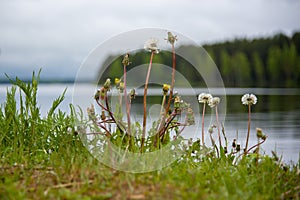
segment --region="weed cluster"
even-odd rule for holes
[[[103,85],[99,87],[94,96],[95,102],[91,107],[87,108],[88,119],[85,119],[81,116],[80,134],[86,144],[93,154],[96,154],[101,157],[107,152],[116,152],[116,147],[122,150],[117,154],[110,153],[110,163],[127,161],[123,159],[126,153],[148,153],[163,149],[173,153],[165,157],[170,156],[177,159],[179,155],[184,155],[192,149],[193,154],[200,162],[204,152],[213,155],[219,158],[223,156],[227,157],[235,163],[242,157],[248,155],[253,149],[257,159],[260,159],[259,150],[260,145],[265,142],[267,136],[263,134],[262,129],[257,129],[258,144],[248,148],[249,136],[250,138],[251,106],[256,104],[257,100],[256,96],[252,94],[245,94],[241,99],[243,104],[248,106],[248,130],[246,140],[246,145],[243,149],[240,143],[237,143],[236,139],[232,141],[231,149],[230,151],[225,131],[222,125],[222,135],[226,144],[222,146],[221,129],[218,114],[219,97],[213,97],[211,94],[201,93],[198,97],[199,104],[203,104],[201,130],[201,145],[200,140],[194,141],[182,137],[182,133],[185,129],[185,127],[195,125],[194,112],[189,102],[186,102],[181,99],[180,94],[174,92],[175,83],[176,55],[174,46],[177,39],[170,31],[166,40],[172,45],[172,63],[171,82],[162,85],[162,97],[160,113],[158,113],[159,118],[153,122],[151,129],[146,132],[147,118],[147,96],[149,81],[153,59],[154,56],[159,53],[158,42],[156,39],[151,39],[145,42],[145,49],[151,53],[149,64],[145,80],[143,98],[143,119],[142,123],[136,122],[132,124],[131,115],[131,107],[134,102],[135,92],[134,87],[127,93],[127,74],[126,70],[127,66],[131,64],[129,52],[125,54],[121,63],[123,67],[123,77],[116,77],[113,84],[109,77]],[[212,108],[215,113],[216,119],[216,123],[209,128],[208,132],[211,142],[211,147],[205,144],[204,116],[207,105]],[[112,93],[111,89],[118,92],[118,100],[115,105],[111,105],[110,101]],[[218,135],[217,134],[218,146],[212,135],[216,127]],[[101,113],[96,113],[95,106],[99,107]],[[126,115],[124,117],[122,105],[125,105],[125,111]]]
[[[264,154],[257,163],[257,154],[250,154],[243,156],[239,163],[233,164],[231,156],[218,156],[200,147],[200,140],[187,145],[186,152],[183,156],[171,165],[160,170],[141,174],[134,174],[117,171],[104,166],[91,156],[82,144],[76,121],[78,117],[75,113],[74,107],[70,105],[71,114],[66,114],[57,108],[64,98],[64,93],[54,101],[49,111],[45,117],[41,116],[37,102],[38,83],[39,77],[33,74],[32,83],[25,83],[18,79],[12,80],[13,86],[7,93],[7,97],[0,110],[1,135],[0,152],[0,199],[217,199],[295,199],[299,198],[300,162],[293,166],[283,164],[276,154],[271,157]],[[234,148],[238,151],[238,143]],[[262,134],[257,130],[258,137]]]

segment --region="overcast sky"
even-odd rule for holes
[[[112,0],[26,0],[0,0],[0,79],[4,78],[3,74],[7,73],[12,76],[26,77],[31,75],[32,71],[42,68],[42,76],[61,78],[65,77],[74,78],[77,71],[83,61],[96,46],[114,36],[124,32],[136,29],[153,27],[176,31],[194,40],[199,44],[210,43],[238,37],[245,37],[250,38],[260,36],[269,36],[279,32],[290,35],[296,31],[300,31],[300,0],[211,0],[207,1],[197,0],[153,0],[149,1],[137,0],[116,1]]]

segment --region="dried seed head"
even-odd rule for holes
[[[123,93],[124,89],[124,82],[120,82],[118,89],[119,89],[120,93]]]
[[[241,149],[241,145],[238,143],[236,147],[236,151],[239,152]]]
[[[214,98],[210,98],[208,104],[211,108],[212,108],[216,106],[220,103],[220,98],[218,97],[212,97]]]
[[[236,148],[237,144],[236,146],[236,139],[233,139],[232,146],[234,148]]]
[[[157,54],[159,53],[158,42],[158,40],[156,39],[152,39],[154,38],[147,40],[144,45],[144,49],[147,51],[156,53]]]
[[[92,103],[90,108],[89,106],[87,109],[87,113],[90,120],[94,120],[96,116],[95,113],[94,105]]]
[[[176,40],[177,42],[177,38],[176,34],[175,36],[170,32],[168,32],[168,38],[167,39],[169,43],[173,45],[175,42]]]
[[[258,138],[262,138],[263,135],[262,130],[261,128],[256,128],[256,134]]]
[[[257,97],[253,94],[247,94],[243,95],[241,99],[242,103],[242,104],[247,105],[253,105],[257,103]]]
[[[105,89],[109,91],[110,90],[111,82],[110,78],[107,78],[103,86]]]
[[[227,148],[228,147],[224,146],[224,153],[227,154],[228,152]]]
[[[129,93],[130,96],[130,100],[135,99],[136,95],[136,92],[134,88],[130,90],[130,95]]]
[[[122,63],[124,66],[127,66],[131,64],[130,60],[129,59],[129,55],[130,54],[126,53],[123,58]]]
[[[187,121],[188,125],[194,125],[195,123],[194,113],[192,109],[192,108],[189,107],[187,111]]]
[[[205,93],[201,93],[200,95],[199,93],[198,99],[199,103],[203,103],[206,104],[207,103],[213,98],[211,94]]]
[[[105,120],[106,118],[105,111],[103,109],[101,115],[101,120]]]

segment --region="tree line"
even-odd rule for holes
[[[240,86],[245,87],[300,87],[300,33],[296,32],[290,37],[283,34],[278,34],[272,37],[266,38],[258,38],[250,40],[246,39],[238,39],[221,43],[206,45],[203,46],[209,53],[218,67],[222,75],[225,85],[236,87]]]
[[[300,87],[300,32],[295,32],[292,36],[288,36],[281,33],[271,37],[250,39],[235,39],[235,40],[203,45],[203,47],[208,53],[216,65],[220,73],[226,87]],[[176,69],[187,78],[192,86],[201,87],[205,86],[204,78],[195,69],[190,62],[177,55],[176,60]],[[121,61],[123,57],[119,56],[109,58],[102,64],[106,66],[99,73],[99,82],[103,82],[108,77],[112,78],[121,77],[123,73]],[[132,65],[127,66],[129,71],[137,66],[149,63],[150,54],[143,51],[138,51],[131,54]],[[172,67],[172,55],[170,51],[162,51],[154,57],[153,63],[160,63]],[[201,47],[180,46],[175,51],[189,51],[197,60],[208,59],[204,56],[199,54],[197,50]],[[164,77],[165,75],[160,67],[153,68],[153,74]],[[210,68],[205,63],[203,67]],[[180,82],[175,83],[180,85]]]

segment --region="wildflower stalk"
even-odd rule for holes
[[[175,47],[173,42],[172,45],[172,77],[170,91],[169,97],[166,109],[165,110],[165,114],[166,116],[170,108],[171,102],[173,96],[173,92],[175,80],[175,74],[176,62]]]
[[[148,70],[145,83],[144,89],[143,106],[143,126],[142,133],[141,150],[140,148],[141,153],[143,152],[143,148],[145,141],[146,125],[147,109],[146,111],[147,105],[147,96],[148,84],[151,70],[152,66],[152,63],[155,51],[152,51],[151,54]]]
[[[202,145],[204,146],[205,145],[204,138],[204,117],[206,105],[206,103],[203,104],[202,121],[202,124],[201,122],[202,126]]]
[[[214,105],[210,105],[211,99],[212,101],[212,97],[213,98],[211,94],[205,93],[201,93],[198,97],[198,99],[199,103],[203,103],[202,119],[202,143],[203,147],[205,145],[204,138],[204,118],[206,107],[207,102],[209,105],[209,106],[214,107],[215,105],[215,103],[212,104]]]
[[[129,58],[129,54],[125,54],[125,55],[122,61],[123,66],[123,70],[124,74],[123,73],[124,85],[124,99],[126,108],[127,120],[127,132],[126,130],[128,137],[128,143],[127,148],[131,148],[133,144],[133,142],[131,134],[131,126],[130,111],[130,107],[131,107],[128,101],[126,86],[127,85],[126,68],[130,63]]]
[[[164,110],[164,106],[166,102],[166,94],[168,93],[163,93],[163,97],[161,107],[160,113],[160,117],[157,125],[156,130],[158,130],[158,128],[160,128],[164,121],[165,115]],[[155,138],[154,142],[154,146],[158,148],[159,146],[159,134],[157,131]]]
[[[257,97],[253,94],[246,94],[244,95],[243,95],[241,99],[242,103],[242,104],[247,105],[248,105],[248,128],[246,141],[246,145],[244,151],[244,155],[246,155],[249,150],[248,149],[248,145],[250,133],[250,129],[251,113],[251,106],[257,103]]]
[[[218,106],[216,105],[215,109],[216,113],[216,117],[217,127],[218,132],[219,146],[221,152],[222,145],[220,133],[220,126],[218,116]]]
[[[253,146],[247,150],[245,150],[244,155],[248,154],[250,151],[256,147],[260,146],[261,145],[265,142],[267,137],[263,138],[265,139],[261,139],[263,140]],[[237,159],[242,155],[244,154],[240,154],[236,159]]]
[[[126,108],[127,118],[127,134],[129,134],[130,136],[131,132],[131,127],[130,112],[130,106],[128,102],[126,88],[126,64],[124,64],[124,76],[123,74],[124,82],[124,99]]]
[[[169,96],[166,108],[165,107],[165,112],[162,116],[162,117],[158,132],[159,134],[164,133],[164,131],[165,119],[170,109],[171,103],[173,97],[173,93],[175,80],[175,75],[176,61],[175,48],[175,44],[174,46],[176,39],[177,41],[177,37],[175,34],[175,36],[170,32],[168,32],[168,36],[167,40],[172,46],[172,78],[171,83]]]
[[[159,136],[162,137],[168,128],[170,124],[173,120],[178,114],[178,113],[175,109],[166,120],[166,122],[162,128],[161,128],[159,132]]]
[[[160,115],[164,115],[163,111],[166,100],[166,94],[163,94],[163,98],[161,106]]]
[[[225,131],[224,125],[225,124],[221,123],[222,128],[222,132],[225,142],[225,147],[228,152],[228,143]]]
[[[156,130],[160,130],[157,128],[160,128],[162,125],[165,119],[165,114],[164,109],[166,101],[166,96],[168,92],[170,89],[170,85],[166,84],[163,84],[162,91],[163,89],[163,97],[161,107],[160,113],[160,117],[158,121],[159,122],[156,128]]]
[[[245,156],[246,155],[248,151],[247,152],[249,139],[250,133],[250,128],[251,114],[251,104],[248,104],[248,128],[247,133],[246,144],[244,152]]]

